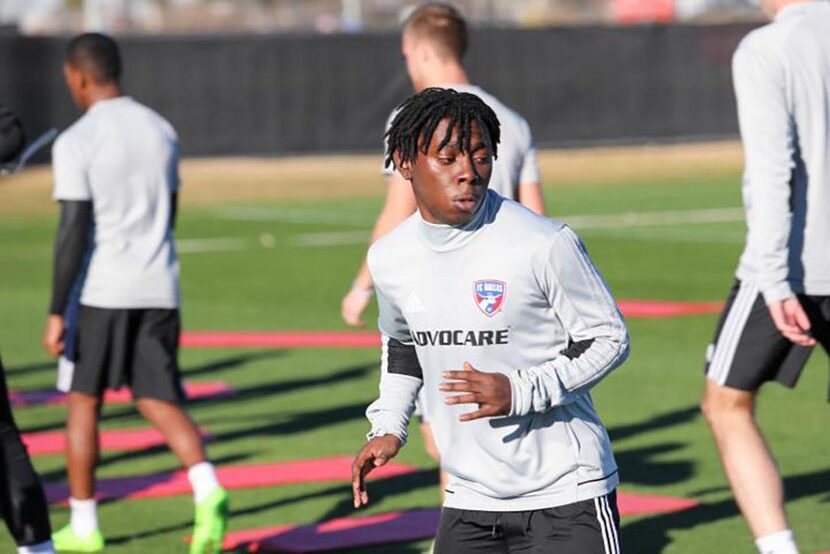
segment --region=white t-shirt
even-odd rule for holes
[[[94,216],[93,250],[81,296],[81,304],[103,308],[177,308],[179,304],[179,269],[170,221],[172,194],[179,188],[177,135],[171,125],[155,112],[130,98],[124,96],[97,102],[76,122],[59,136],[53,147],[54,200],[92,201]]]
[[[498,157],[494,161],[489,188],[506,198],[516,200],[518,196],[518,188],[521,183],[538,183],[540,178],[535,148],[529,126],[525,119],[496,98],[477,86],[469,84],[447,84],[440,87],[473,94],[482,99],[495,113],[500,123],[500,133],[501,139],[498,145]],[[388,118],[386,129],[390,127],[397,109]],[[395,172],[392,167],[384,168],[384,174],[388,176]]]

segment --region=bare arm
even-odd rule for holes
[[[534,181],[532,182],[523,182],[518,185],[518,201],[523,205],[529,209],[540,215],[546,215],[546,211],[544,198],[541,187],[539,182]]]
[[[416,207],[415,199],[409,182],[404,179],[399,173],[396,172],[389,177],[386,199],[383,207],[375,223],[370,240],[370,245],[388,233],[413,213]],[[341,314],[345,322],[352,326],[362,327],[366,324],[360,318],[370,300],[373,283],[364,257],[363,262],[351,289],[342,300],[341,307]]]

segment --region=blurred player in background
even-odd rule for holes
[[[98,456],[98,417],[105,389],[131,388],[139,412],[162,432],[169,446],[186,468],[193,489],[196,513],[191,553],[219,552],[226,527],[229,500],[205,454],[199,432],[181,405],[185,400],[178,363],[179,319],[179,271],[173,236],[179,184],[177,136],[165,119],[120,91],[121,62],[117,44],[107,36],[91,33],[75,37],[68,46],[64,67],[67,86],[84,115],[58,138],[53,148],[54,198],[60,203],[61,217],[56,240],[52,300],[42,343],[53,357],[67,349],[64,319],[72,287],[87,258],[74,345],[74,370],[66,378],[69,391],[67,402],[67,471],[69,480],[71,523],[52,536],[57,550],[92,552],[103,550],[105,542],[98,525],[94,474]]]
[[[615,491],[619,479],[610,441],[591,400],[590,389],[625,360],[628,353],[628,332],[611,294],[577,236],[563,224],[540,216],[487,189],[499,140],[499,123],[495,114],[478,96],[431,87],[404,102],[388,133],[388,159],[411,184],[419,210],[369,249],[368,261],[377,289],[383,347],[379,398],[366,410],[372,429],[353,466],[353,492],[355,508],[368,503],[364,477],[394,457],[406,440],[408,424],[420,391],[431,415],[442,466],[450,476],[435,544],[437,554],[536,552],[578,554],[619,554],[619,521]]]
[[[763,0],[763,8],[775,21],[747,35],[734,54],[733,73],[745,159],[743,191],[748,231],[746,245],[738,266],[736,280],[707,356],[707,377],[702,406],[720,452],[720,456],[738,504],[763,554],[796,554],[798,549],[785,514],[782,482],[770,452],[756,424],[753,413],[759,388],[769,380],[793,387],[817,341],[830,353],[830,130],[830,3],[823,1]]]
[[[544,214],[545,210],[535,149],[529,126],[521,116],[479,87],[471,84],[462,62],[468,43],[467,25],[460,13],[451,5],[440,3],[427,3],[417,8],[404,23],[402,34],[402,50],[409,76],[416,91],[432,87],[442,87],[475,94],[494,110],[501,124],[501,141],[499,158],[494,163],[490,188],[506,198],[516,200],[537,213]],[[411,184],[389,165],[383,167],[388,180],[385,204],[374,226],[370,244],[387,234],[415,211],[416,203]],[[372,296],[373,284],[365,259],[351,289],[342,300],[341,313],[345,323],[354,326],[363,326],[362,316]],[[421,428],[426,449],[433,458],[439,460],[429,424],[429,417],[420,403]],[[389,118],[390,125],[395,112]]]
[[[55,552],[51,540],[51,530],[46,499],[41,482],[34,470],[11,411],[3,366],[0,359],[0,512],[18,548],[18,554],[51,554]],[[20,120],[7,108],[0,103],[0,166],[10,164],[17,159],[23,149],[25,137]]]

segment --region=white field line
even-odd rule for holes
[[[596,215],[580,215],[566,216],[559,219],[577,229],[601,229],[625,227],[635,227],[689,224],[720,223],[744,221],[744,210],[740,208],[713,208],[711,209],[641,212],[627,212],[618,214]]]
[[[295,209],[283,208],[231,207],[218,210],[217,216],[224,219],[247,221],[261,221],[312,224],[347,225],[370,226],[373,222],[375,214],[350,213],[341,211]]]
[[[180,239],[176,241],[176,248],[178,253],[196,253],[226,251],[234,251],[241,250],[254,243],[248,239],[230,238],[198,238],[196,239]]]
[[[321,233],[312,233],[296,235],[291,242],[292,246],[309,247],[337,246],[342,245],[367,244],[371,235],[371,230],[365,230],[363,231],[329,232]]]
[[[606,236],[615,236],[612,231],[634,230],[645,227],[740,222],[744,220],[743,208],[712,208],[708,209],[635,212],[608,214],[574,215],[557,218],[576,229],[586,231],[587,235]],[[228,219],[254,221],[278,221],[309,224],[364,225],[371,223],[370,216],[332,211],[297,210],[273,208],[227,208],[219,211],[219,216]],[[296,247],[323,247],[367,244],[370,234],[369,230],[308,233],[294,235],[289,242]],[[684,242],[740,242],[744,238],[718,232],[714,233],[677,229],[660,231],[660,234],[623,232],[617,237],[636,240],[656,240]],[[239,238],[221,238],[217,239],[186,239],[177,241],[177,249],[183,253],[210,252],[239,250],[255,245],[255,241]]]

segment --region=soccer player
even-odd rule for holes
[[[618,476],[609,438],[593,406],[589,390],[628,356],[627,330],[613,297],[575,234],[562,223],[542,217],[488,189],[500,135],[496,113],[474,94],[430,87],[403,103],[389,128],[387,158],[411,185],[419,210],[369,249],[368,261],[377,292],[383,348],[379,398],[366,411],[372,428],[353,465],[353,500],[356,508],[369,502],[364,480],[367,473],[394,457],[406,441],[408,425],[419,391],[423,390],[443,468],[450,476],[434,550],[439,553],[518,552],[619,553],[616,491]]]
[[[82,266],[86,265],[74,344],[75,365],[70,381],[67,403],[67,468],[71,498],[71,523],[52,536],[57,550],[92,552],[103,550],[105,542],[97,519],[94,473],[99,451],[97,425],[104,390],[130,386],[139,412],[159,430],[187,470],[194,494],[196,513],[191,553],[219,552],[226,527],[228,499],[205,455],[199,432],[182,407],[184,397],[177,358],[180,327],[179,311],[178,266],[173,235],[179,186],[177,137],[171,125],[156,113],[120,92],[121,62],[117,44],[107,36],[92,33],[76,36],[68,46],[64,66],[65,79],[74,101],[86,113],[62,134],[53,146],[54,198],[60,203],[61,215],[56,240],[52,299],[43,339],[44,348],[55,357],[68,347],[64,341],[64,316],[72,286]]]
[[[431,87],[447,87],[477,95],[494,110],[501,124],[501,156],[494,164],[490,187],[504,197],[517,200],[535,212],[544,214],[545,210],[535,149],[529,126],[521,116],[479,87],[471,84],[462,62],[467,49],[468,37],[466,22],[455,7],[442,3],[426,3],[417,8],[404,23],[402,35],[402,50],[406,63],[407,71],[416,92]],[[386,163],[383,168],[388,180],[385,204],[375,224],[370,242],[374,242],[392,230],[416,210],[416,201],[409,183],[393,168]],[[362,315],[369,303],[373,292],[372,278],[365,260],[350,290],[342,300],[341,313],[345,323],[354,326],[363,326]],[[423,402],[419,402],[418,409],[425,446],[430,456],[438,462],[438,453],[435,445],[428,412]],[[447,476],[441,473],[442,491]],[[390,124],[394,116],[394,111],[389,119]]]
[[[733,72],[741,134],[745,153],[743,192],[748,227],[746,245],[737,268],[736,280],[707,355],[705,390],[702,405],[735,497],[762,554],[794,554],[798,549],[785,514],[783,486],[771,454],[753,417],[759,388],[768,381],[794,386],[814,345],[819,341],[827,352],[830,345],[830,142],[830,4],[823,1],[763,0],[763,8],[775,21],[745,36],[733,57]]]
[[[46,499],[42,485],[32,465],[11,412],[2,361],[0,359],[0,469],[0,510],[6,525],[17,545],[18,554],[51,554],[55,552],[50,538],[51,532]],[[0,167],[15,160],[23,149],[24,135],[19,119],[4,106],[0,105]]]

